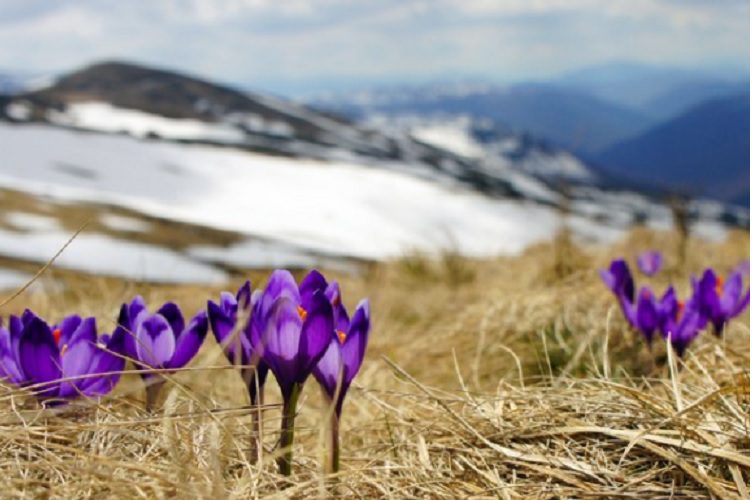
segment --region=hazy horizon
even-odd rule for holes
[[[584,68],[607,64],[640,64],[657,68],[682,69],[749,78],[749,2],[734,0],[710,3],[649,0],[604,3],[592,0],[491,2],[485,0],[424,2],[420,1],[359,2],[356,6],[340,0],[295,0],[281,5],[265,0],[173,0],[165,2],[95,2],[65,0],[56,2],[10,0],[0,14],[0,68],[13,72],[60,74],[101,60],[126,60],[193,74],[215,81],[291,96],[376,86],[428,83],[438,81],[475,81],[497,83],[543,81]]]

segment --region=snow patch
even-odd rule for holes
[[[23,212],[10,212],[5,214],[4,218],[7,223],[20,230],[31,231],[57,230],[60,229],[60,225],[57,219],[47,216]]]
[[[0,268],[0,290],[7,290],[19,288],[31,281],[32,275],[14,270],[10,269]]]
[[[194,261],[176,252],[151,245],[120,240],[99,234],[82,233],[77,236],[53,264],[56,267],[136,280],[171,283],[223,283],[227,277],[224,272],[212,266]],[[69,239],[71,234],[61,231],[46,231],[31,233],[16,233],[0,229],[0,255],[26,261],[45,263],[57,253]]]
[[[165,139],[203,141],[235,144],[242,143],[246,135],[234,126],[220,123],[213,123],[192,119],[174,119],[152,114],[137,110],[120,108],[104,102],[80,102],[68,104],[64,112],[48,111],[48,120],[55,124],[91,130],[114,133],[124,132],[139,138],[144,138],[155,135]]]
[[[148,232],[151,228],[151,224],[142,220],[136,219],[131,217],[127,217],[114,214],[102,214],[99,218],[101,223],[110,229],[117,231],[130,232]]]

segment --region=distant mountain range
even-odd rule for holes
[[[580,91],[548,84],[522,84],[508,87],[486,86],[451,87],[437,86],[419,87],[398,92],[393,90],[362,92],[337,100],[315,101],[311,104],[356,118],[375,113],[394,115],[406,114],[435,115],[441,114],[468,115],[474,118],[491,120],[500,127],[533,134],[546,139],[552,143],[575,152],[594,152],[642,130],[652,123],[647,115],[606,101]]]
[[[672,119],[658,125],[634,137],[610,147],[596,156],[597,160],[611,171],[647,182],[658,184],[693,195],[700,195],[735,201],[747,205],[749,201],[750,143],[750,116],[749,93],[707,101]]]
[[[595,96],[611,103],[637,111],[656,120],[671,118],[704,101],[714,98],[743,93],[749,88],[749,75],[742,70],[714,72],[665,67],[625,62],[615,62],[583,68],[566,74],[553,80],[554,84]]]
[[[546,82],[505,86],[478,83],[466,84],[439,83],[435,85],[364,90],[339,96],[329,96],[312,101],[312,105],[367,121],[372,117],[387,116],[394,120],[402,116],[420,116],[427,118],[467,117],[492,123],[495,129],[531,136],[537,140],[568,150],[604,172],[657,189],[684,190],[724,200],[745,203],[750,184],[736,173],[749,168],[748,105],[735,114],[723,100],[736,99],[737,106],[744,104],[737,97],[749,93],[749,75],[711,73],[624,63],[616,63],[588,68]],[[677,177],[675,171],[678,164],[692,166]],[[717,183],[708,189],[706,181],[710,176]],[[702,152],[695,150],[701,143]],[[721,171],[715,165],[725,165]]]

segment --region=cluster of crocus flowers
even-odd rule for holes
[[[311,271],[298,285],[289,271],[277,270],[272,273],[265,288],[252,293],[250,282],[245,282],[236,293],[222,292],[218,303],[211,301],[188,321],[175,303],[168,302],[152,313],[139,295],[121,307],[113,335],[97,335],[96,319],[69,315],[53,327],[27,309],[21,317],[10,316],[7,327],[0,322],[0,378],[31,391],[47,406],[80,396],[99,397],[111,391],[118,381],[127,360],[131,361],[146,385],[146,409],[153,409],[167,375],[187,365],[200,349],[210,327],[231,364],[238,366],[249,395],[254,417],[254,444],[260,453],[260,421],[264,387],[268,372],[273,373],[282,394],[283,406],[279,466],[282,474],[291,474],[293,441],[298,398],[307,379],[314,375],[329,402],[332,416],[330,470],[337,471],[339,463],[339,421],[345,396],[362,363],[370,329],[370,308],[367,300],[360,301],[351,319],[343,304],[339,284],[329,283],[319,271]]]
[[[29,388],[46,406],[58,404],[79,397],[98,397],[107,394],[116,384],[124,367],[125,360],[120,354],[125,340],[119,333],[98,335],[95,318],[82,318],[76,315],[68,316],[53,327],[28,309],[20,317],[10,316],[7,328],[0,324],[0,377],[18,386]]]
[[[700,279],[692,278],[692,292],[686,301],[679,300],[672,285],[659,297],[647,286],[643,286],[636,294],[634,280],[627,262],[622,259],[613,260],[608,269],[600,270],[601,278],[617,299],[627,322],[644,336],[650,347],[656,332],[660,332],[664,339],[668,339],[678,355],[683,355],[689,345],[710,322],[713,326],[715,334],[720,336],[727,322],[743,312],[749,303],[749,289],[743,294],[743,280],[742,271],[736,268],[725,283],[712,269],[706,269]],[[638,257],[638,265],[645,275],[652,275],[659,271],[662,259],[647,253]]]
[[[236,295],[226,292],[221,295],[219,304],[208,303],[209,321],[217,339],[231,363],[242,365],[241,373],[247,385],[252,407],[256,402],[256,396],[261,395],[268,370],[273,373],[281,392],[283,403],[279,445],[280,455],[278,462],[281,474],[290,475],[292,467],[292,455],[298,399],[307,379],[313,374],[320,384],[333,410],[329,470],[336,471],[339,465],[339,420],[345,395],[363,360],[370,327],[370,312],[367,300],[360,303],[351,321],[343,304],[339,287],[336,282],[329,283],[319,271],[312,271],[298,284],[288,270],[278,270],[273,272],[265,288],[251,295],[251,283],[244,284]]]
[[[280,389],[283,401],[278,462],[281,473],[287,475],[291,473],[293,441],[298,398],[307,379],[313,374],[319,382],[331,405],[333,411],[329,470],[338,470],[339,442],[339,420],[345,395],[362,362],[370,328],[370,311],[367,301],[361,301],[351,321],[342,303],[339,285],[335,282],[330,283],[317,271],[311,271],[298,285],[289,271],[279,270],[273,272],[265,288],[252,294],[250,283],[246,283],[235,295],[224,291],[218,304],[210,302],[208,306],[210,323],[217,339],[231,363],[242,365],[241,374],[247,385],[252,405],[256,404],[256,397],[262,395],[267,372],[272,371]]]

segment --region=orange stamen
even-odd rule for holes
[[[55,329],[52,333],[53,338],[56,344],[59,344],[61,336],[61,330],[59,329]]]
[[[683,301],[678,301],[677,304],[677,317],[681,315],[683,313],[685,306],[685,302]]]
[[[346,339],[346,333],[341,330],[337,330],[336,333],[340,344],[344,344],[344,343]]]
[[[722,277],[718,276],[717,278],[716,276],[716,284],[715,282],[716,291],[719,295],[721,292],[721,290],[724,284],[724,281]]]
[[[302,306],[297,306],[297,311],[301,320],[305,321],[308,313],[307,312]]]

